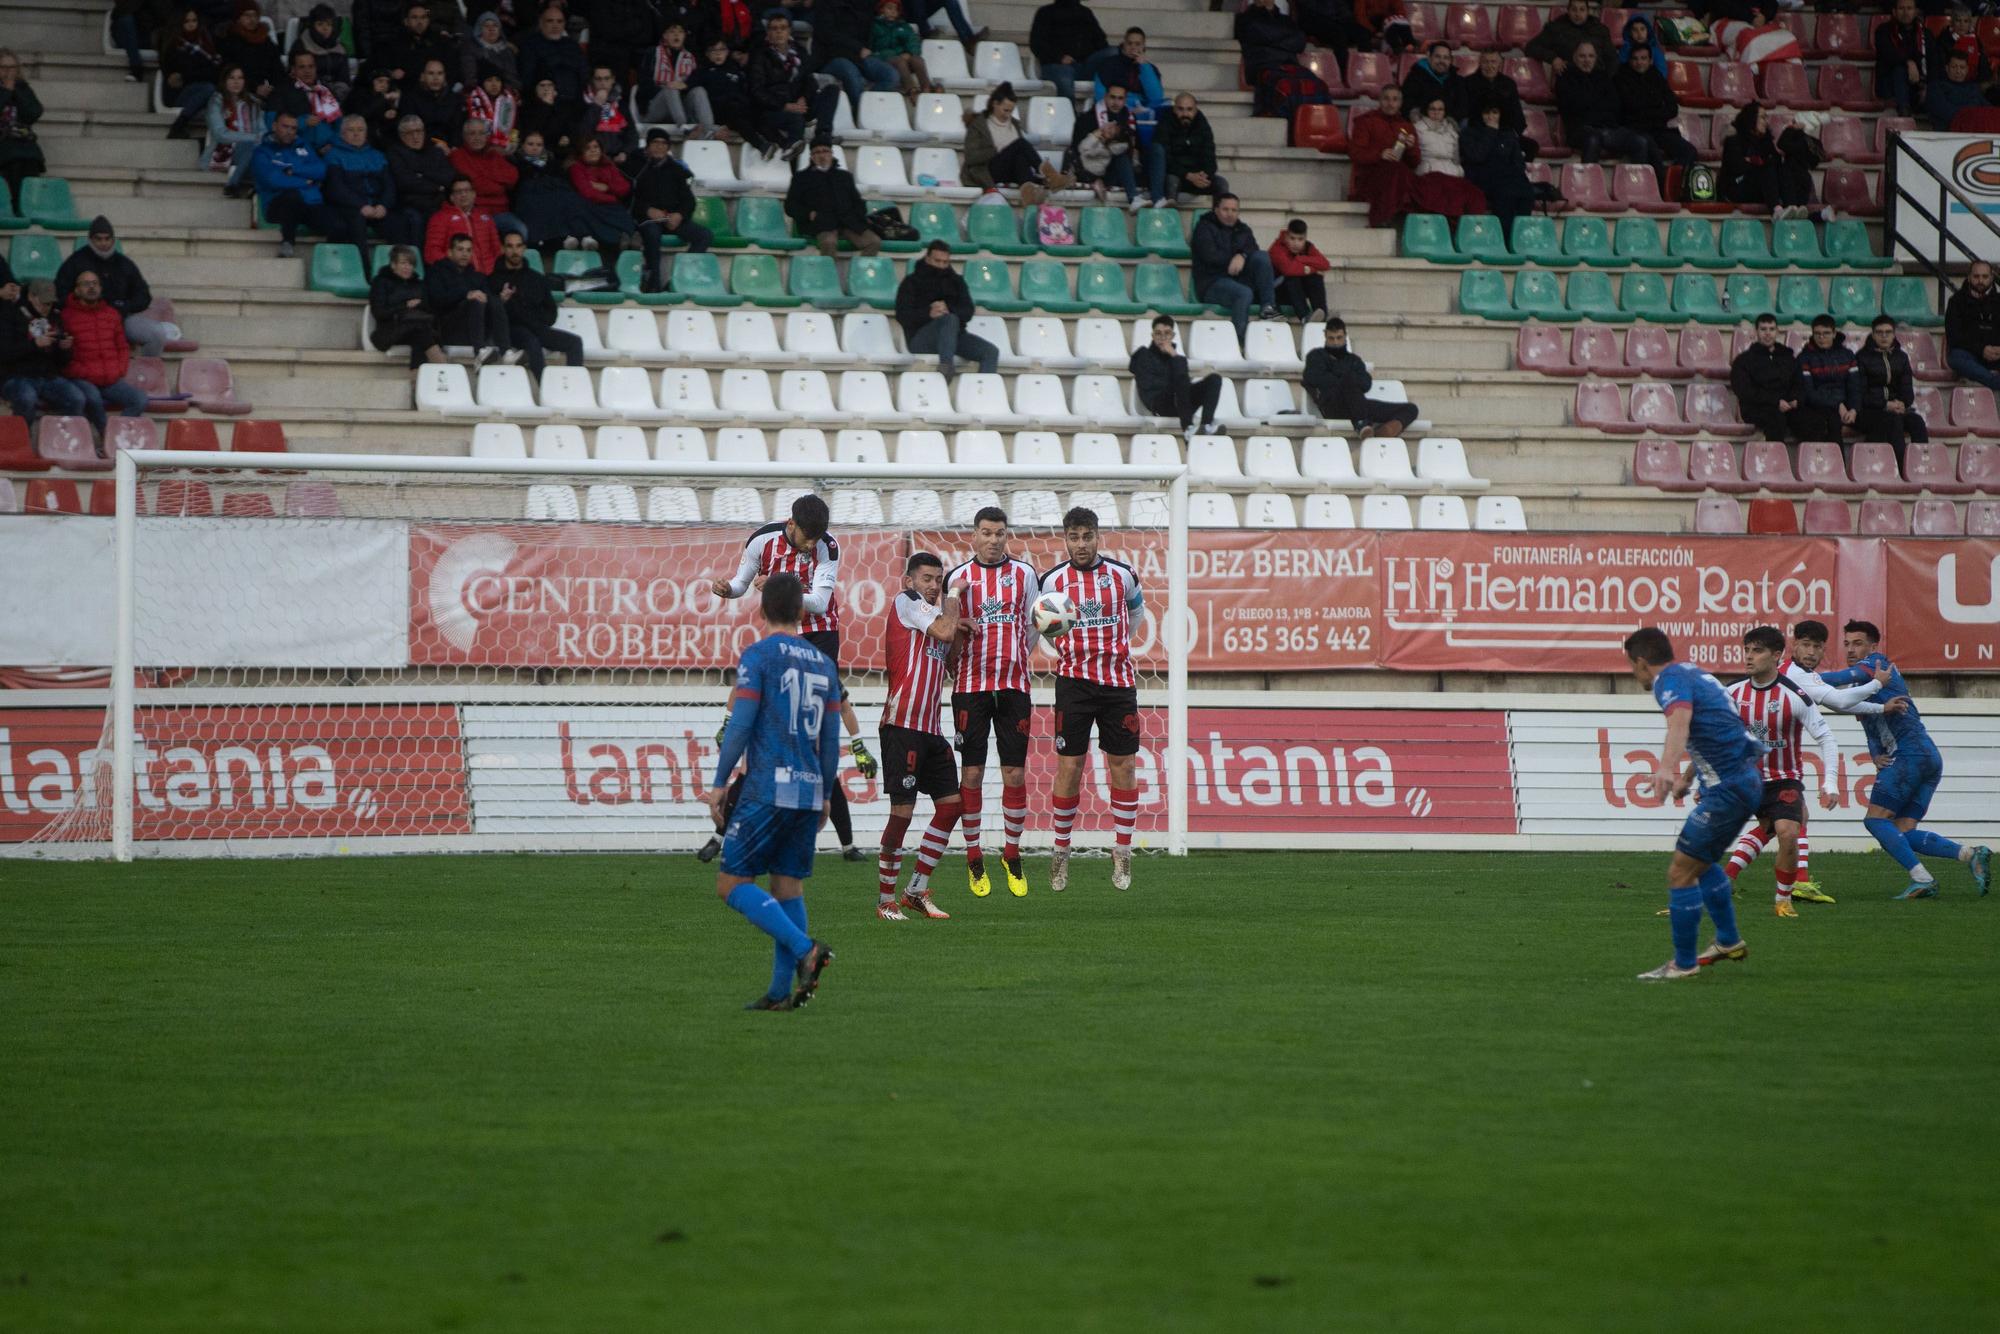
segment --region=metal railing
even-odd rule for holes
[[[1914,151],[1900,152],[1903,134],[1899,131],[1891,134],[1886,155],[1885,211],[1890,206],[1906,207],[1930,226],[1936,239],[1935,254],[1927,255],[1905,241],[1890,219],[1885,216],[1885,243],[1889,257],[1897,260],[1899,249],[1906,252],[1938,285],[1938,309],[1942,312],[1956,288],[1949,275],[1948,264],[1966,265],[1987,257],[1975,253],[1952,232],[1950,203],[1956,201],[1993,236],[1993,253],[2000,253],[2000,228],[1984,209],[1943,173]],[[1897,172],[1904,161],[1914,164],[1940,191],[1945,201],[1939,217],[1904,185]],[[1947,247],[1957,251],[1962,258],[1950,258]]]

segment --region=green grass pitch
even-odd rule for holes
[[[970,899],[955,854],[938,877],[950,923],[875,921],[871,867],[826,862],[809,895],[814,927],[838,952],[815,1006],[800,1014],[741,1013],[768,977],[769,943],[712,896],[712,871],[684,857],[464,857],[282,863],[0,864],[0,1331],[231,1331],[1652,1330],[1965,1331],[2000,1327],[2000,1040],[1995,1037],[2000,900],[1976,901],[1962,868],[1942,867],[1939,901],[1890,903],[1900,878],[1880,855],[1815,859],[1838,904],[1771,919],[1768,861],[1749,874],[1740,904],[1752,959],[1672,987],[1632,981],[1668,954],[1661,852],[1644,855],[1238,854],[1139,860],[1135,890],[1115,895],[1103,859],[1080,862],[1068,895],[1045,891],[1046,861],[1030,861],[1031,897]]]

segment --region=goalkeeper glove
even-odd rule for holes
[[[878,763],[866,746],[863,740],[857,737],[849,744],[857,770],[864,779],[873,779],[878,771]]]

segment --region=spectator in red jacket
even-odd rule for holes
[[[423,258],[428,266],[446,257],[452,236],[469,235],[473,245],[473,266],[481,275],[490,273],[500,254],[499,235],[492,215],[479,206],[473,181],[461,175],[452,182],[445,205],[432,215],[427,224]]]
[[[461,129],[461,145],[450,152],[448,159],[456,172],[473,183],[478,210],[491,215],[497,233],[502,236],[515,231],[526,237],[526,225],[511,212],[511,195],[519,180],[518,169],[507,155],[491,143],[491,128],[485,120],[467,119]]]
[[[1269,252],[1277,288],[1278,305],[1302,315],[1306,323],[1319,323],[1326,318],[1327,308],[1325,281],[1320,275],[1329,269],[1330,263],[1307,238],[1307,223],[1302,219],[1293,219],[1274,241]]]
[[[63,313],[63,326],[74,341],[64,375],[83,390],[85,415],[101,437],[107,425],[107,405],[117,408],[127,417],[143,416],[147,405],[147,393],[125,380],[132,359],[122,314],[103,299],[102,283],[96,273],[86,270],[79,274]]]
[[[570,183],[593,215],[630,237],[636,226],[627,204],[631,191],[631,183],[620,168],[608,157],[605,147],[597,137],[586,137],[568,170]],[[593,240],[585,238],[585,249],[595,249]]]

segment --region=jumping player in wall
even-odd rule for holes
[[[1093,728],[1106,765],[1115,833],[1111,879],[1113,888],[1124,891],[1131,885],[1131,846],[1138,806],[1134,758],[1139,746],[1141,728],[1131,650],[1131,632],[1146,614],[1138,578],[1132,567],[1100,553],[1097,514],[1080,506],[1065,513],[1063,524],[1067,560],[1039,576],[1040,591],[1067,594],[1077,611],[1075,625],[1054,642],[1058,656],[1054,726],[1057,763],[1053,789],[1053,849],[1049,888],[1059,892],[1067,888],[1071,836],[1079,807],[1083,767]]]
[[[1818,802],[1829,812],[1838,806],[1838,749],[1832,732],[1818,711],[1780,670],[1786,647],[1785,635],[1775,627],[1760,625],[1742,637],[1750,676],[1727,687],[1727,693],[1749,733],[1769,748],[1758,763],[1763,786],[1754,829],[1762,844],[1775,838],[1778,843],[1774,911],[1779,918],[1797,918],[1793,902],[1807,813],[1803,792],[1802,737],[1811,736],[1822,758]],[[1742,865],[1733,852],[1726,872],[1733,885]],[[1821,893],[1819,901],[1832,901]]]
[[[877,917],[894,921],[906,920],[907,913],[939,920],[950,916],[932,901],[928,880],[946,849],[961,812],[959,773],[941,726],[940,704],[948,662],[963,617],[959,589],[945,593],[942,560],[928,552],[915,552],[907,561],[902,591],[886,609],[886,665],[889,689],[881,720],[880,737],[890,811],[879,845]],[[904,840],[920,793],[933,801],[933,818],[921,842],[911,880],[899,904],[896,891]]]
[[[1001,766],[1004,836],[1002,863],[1010,893],[1024,897],[1028,888],[1021,861],[1020,844],[1027,816],[1026,763],[1032,719],[1028,662],[1033,648],[1032,608],[1040,586],[1034,567],[1009,553],[1009,522],[1003,509],[989,505],[974,515],[973,558],[954,567],[944,578],[947,591],[961,593],[963,614],[951,701],[956,742],[962,768],[960,790],[970,892],[983,897],[991,891],[981,844],[981,812],[989,732]]]
[[[837,602],[838,546],[827,532],[829,509],[824,499],[809,493],[794,500],[789,519],[761,526],[746,542],[738,569],[731,578],[711,577],[711,589],[718,598],[735,599],[762,585],[774,573],[785,572],[798,576],[805,590],[802,635],[838,667],[840,656],[839,612]],[[857,716],[842,685],[839,694],[839,710],[857,770],[866,778],[874,777],[878,765],[861,738]],[[865,861],[865,854],[854,844],[852,822],[844,792],[837,782],[831,790],[831,816],[845,861]],[[714,838],[697,854],[703,862],[712,859],[721,843]],[[729,812],[726,804],[722,809],[724,820]]]

